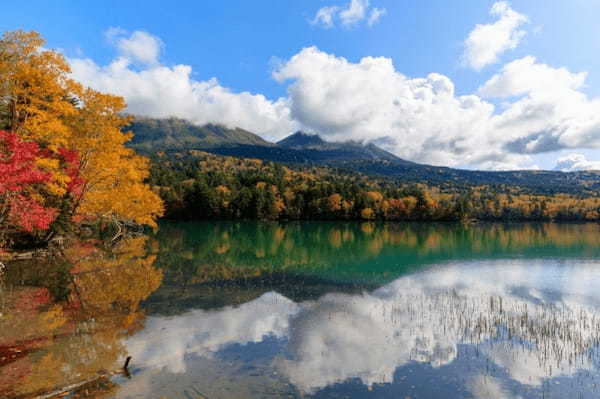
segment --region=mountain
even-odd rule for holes
[[[299,131],[277,142],[276,144],[281,147],[296,149],[319,149],[324,147],[328,144],[317,135],[307,134],[301,131]]]
[[[219,125],[208,124],[203,126],[197,126],[185,120],[176,118],[159,119],[139,117],[128,128],[135,134],[129,145],[140,152],[149,153],[160,151],[200,150],[222,155],[256,158],[278,162],[297,163],[315,163],[319,164],[337,162],[343,162],[363,160],[384,160],[396,162],[407,162],[384,150],[372,144],[365,145],[355,142],[334,143],[325,141],[316,135],[311,135],[301,132],[297,132],[277,143],[269,143],[257,135],[239,128],[232,129]]]
[[[279,147],[304,151],[316,151],[327,155],[326,159],[333,160],[384,160],[400,162],[407,162],[384,150],[373,144],[364,144],[352,141],[340,142],[330,142],[324,141],[319,135],[312,135],[299,131],[291,135],[276,143]]]
[[[138,151],[145,152],[194,149],[204,149],[237,145],[263,146],[268,147],[273,145],[255,134],[239,128],[231,129],[219,125],[209,124],[202,126],[195,125],[183,119],[175,118],[156,119],[152,118],[136,117],[135,121],[128,128],[135,134],[129,145]]]
[[[569,172],[524,170],[520,171],[482,171],[457,169],[420,164],[404,160],[374,145],[355,142],[327,142],[317,135],[313,135],[298,131],[276,143],[271,143],[252,133],[238,128],[232,129],[219,125],[208,124],[200,127],[181,119],[173,118],[164,119],[138,118],[129,128],[135,134],[130,146],[138,151],[149,154],[161,151],[181,152],[191,150],[199,150],[215,154],[245,158],[253,158],[290,164],[326,165],[348,171],[383,177],[403,183],[423,183],[451,189],[486,185],[508,189],[512,186],[517,186],[522,190],[534,193],[552,194],[561,193],[578,193],[597,196],[600,191],[600,172],[594,171]]]

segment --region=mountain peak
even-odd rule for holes
[[[277,145],[287,148],[303,149],[310,148],[319,147],[325,145],[326,143],[320,136],[306,133],[301,131],[297,131],[297,132],[277,142]]]

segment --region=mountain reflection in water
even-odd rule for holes
[[[600,299],[600,226],[591,224],[487,224],[468,226],[451,224],[293,223],[222,222],[218,223],[164,223],[156,236],[128,239],[107,253],[87,244],[68,250],[65,261],[8,268],[0,292],[0,352],[0,396],[16,396],[42,392],[98,375],[98,371],[119,368],[126,356],[132,356],[131,379],[121,375],[105,378],[85,393],[110,397],[206,397],[210,398],[267,397],[383,397],[480,398],[595,397],[599,379]]]

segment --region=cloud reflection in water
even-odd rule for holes
[[[546,379],[558,376],[571,376],[581,370],[592,370],[600,334],[600,292],[594,289],[600,282],[600,265],[589,262],[565,263],[550,260],[538,261],[527,260],[462,263],[436,267],[422,273],[400,278],[374,291],[358,295],[328,294],[315,301],[296,303],[273,291],[240,306],[209,311],[195,310],[176,317],[150,317],[145,330],[127,341],[129,351],[141,368],[163,368],[172,373],[191,373],[186,367],[186,355],[212,357],[234,344],[262,343],[266,337],[275,337],[283,348],[272,360],[272,367],[302,392],[309,394],[334,384],[356,379],[367,385],[392,383],[397,369],[412,362],[428,363],[431,367],[452,366],[461,345],[477,345],[483,355],[503,370],[512,382],[537,387]],[[475,397],[485,397],[493,393],[498,397],[511,397],[503,387],[502,376],[471,375],[466,387]]]

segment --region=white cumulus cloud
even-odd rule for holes
[[[593,161],[589,160],[582,154],[575,153],[571,153],[557,159],[555,169],[556,170],[568,172],[572,171],[591,170],[600,170],[600,161]]]
[[[509,97],[534,92],[550,95],[556,94],[561,96],[566,91],[580,89],[583,85],[587,76],[586,72],[576,73],[572,73],[565,68],[554,68],[544,64],[537,63],[535,57],[529,56],[513,61],[507,64],[502,68],[501,73],[495,75],[489,80],[484,85],[480,90],[481,94],[488,97]]]
[[[192,77],[192,67],[188,65],[166,65],[160,62],[161,41],[149,34],[137,32],[129,34],[117,29],[108,35],[119,51],[114,60],[102,66],[88,58],[73,58],[69,60],[74,78],[93,88],[123,96],[128,104],[128,112],[153,117],[181,117],[199,125],[213,123],[246,129],[271,140],[278,140],[298,129],[316,133],[332,141],[354,140],[374,143],[403,158],[417,162],[482,169],[518,169],[534,167],[532,154],[569,149],[600,148],[600,98],[590,98],[584,93],[586,73],[546,65],[529,56],[508,63],[472,94],[457,95],[452,79],[436,72],[420,77],[409,77],[397,70],[389,57],[365,57],[355,62],[322,51],[315,47],[305,48],[289,59],[280,61],[272,76],[287,87],[287,96],[272,100],[259,93],[235,92],[222,85],[216,78],[201,80]],[[490,99],[500,99],[504,102],[497,107]],[[157,45],[139,45],[151,42]]]
[[[573,73],[564,68],[556,68],[537,62],[534,57],[525,57],[505,65],[499,73],[495,75],[478,90],[483,97],[496,97],[511,100],[505,111],[494,118],[494,129],[503,135],[507,141],[504,147],[506,151],[518,153],[539,153],[571,148],[600,148],[600,98],[589,99],[581,90],[585,83],[586,73]]]
[[[585,86],[586,73],[574,73],[564,68],[556,68],[540,63],[534,57],[524,57],[508,64],[488,81],[475,94],[457,95],[452,81],[442,74],[432,73],[424,77],[411,78],[396,70],[391,59],[383,57],[365,57],[355,63],[310,46],[280,65],[273,76],[281,82],[289,82],[288,91],[291,117],[304,127],[335,141],[351,139],[376,143],[401,157],[421,162],[450,166],[466,166],[487,169],[533,168],[531,154],[561,150],[567,148],[600,148],[600,100],[587,97],[582,90]],[[506,101],[499,108],[486,98],[501,98]]]
[[[332,140],[354,140],[375,142],[402,157],[423,162],[446,165],[469,164],[484,167],[511,167],[528,160],[520,154],[510,154],[503,150],[496,137],[486,134],[491,129],[495,107],[476,95],[456,96],[453,81],[444,75],[433,73],[421,78],[410,78],[396,71],[391,59],[383,57],[366,57],[355,63],[323,52],[314,47],[303,49],[273,73],[280,82],[291,81],[288,91],[292,117],[305,127]]]
[[[490,14],[498,18],[494,23],[486,24],[478,24],[469,34],[464,44],[465,48],[463,56],[463,62],[468,66],[474,69],[479,70],[488,65],[497,62],[500,55],[508,50],[516,48],[526,33],[521,27],[524,23],[528,22],[528,17],[517,12],[511,8],[508,2],[504,1],[495,2],[490,10]]]
[[[187,119],[196,124],[218,123],[233,127],[240,127],[259,134],[268,139],[278,139],[292,132],[296,127],[289,115],[288,99],[283,98],[273,101],[260,94],[254,94],[247,92],[235,92],[221,85],[216,78],[205,80],[196,80],[192,78],[192,66],[180,65],[169,66],[158,63],[147,63],[140,68],[135,68],[131,65],[137,60],[157,61],[158,53],[140,50],[143,46],[132,45],[138,42],[139,36],[135,32],[129,37],[121,38],[116,42],[121,55],[107,65],[102,66],[87,58],[74,58],[69,60],[74,78],[86,85],[98,90],[123,96],[128,104],[127,112],[153,117],[165,117],[174,116]]]
[[[157,37],[145,31],[134,31],[131,35],[127,36],[127,32],[120,28],[109,28],[106,33],[106,37],[116,46],[122,56],[131,61],[138,62],[144,64],[157,64],[163,45],[162,41]]]
[[[319,9],[311,22],[314,25],[319,25],[326,28],[330,28],[334,26],[337,19],[340,23],[345,27],[351,27],[355,26],[362,21],[366,20],[367,26],[371,27],[379,21],[381,17],[386,14],[386,9],[371,7],[369,0],[351,0],[344,6],[326,6]]]

